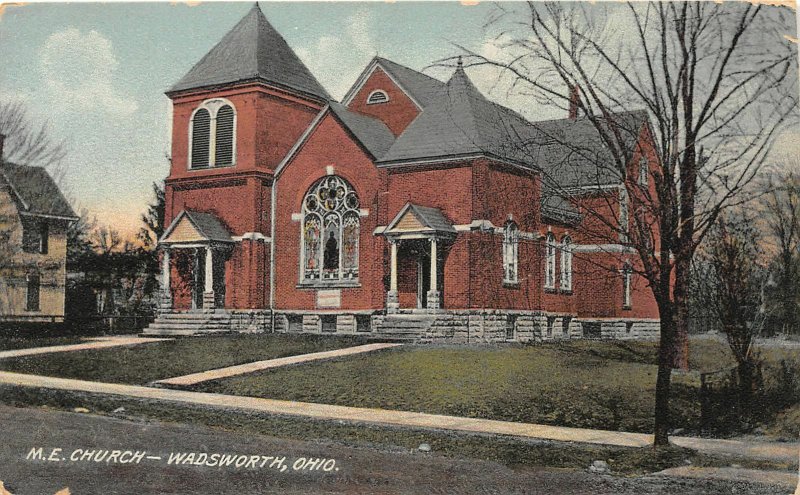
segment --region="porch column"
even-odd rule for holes
[[[427,308],[434,311],[439,309],[440,305],[437,279],[438,271],[437,246],[437,239],[434,237],[430,239],[430,289],[427,295]]]
[[[398,248],[397,243],[398,241],[394,239],[389,239],[391,252],[390,263],[390,289],[387,295],[387,312],[392,312],[399,309],[399,300],[397,288],[397,250]]]
[[[210,245],[205,248],[205,275],[203,299],[203,309],[207,311],[214,311],[215,301],[213,286],[213,250]]]
[[[162,249],[161,272],[161,297],[159,306],[161,311],[168,311],[172,309],[172,302],[170,280],[170,273],[171,269],[170,260],[170,249],[165,245]]]

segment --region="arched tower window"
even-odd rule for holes
[[[359,199],[355,191],[349,183],[340,177],[332,175],[320,180],[308,191],[303,200],[302,211],[303,217],[301,246],[302,282],[354,281],[358,278],[360,221]]]
[[[570,235],[565,235],[562,240],[561,267],[561,279],[560,288],[565,291],[572,291],[572,274],[573,270],[572,263],[572,241]]]
[[[367,99],[367,104],[371,105],[372,104],[376,104],[385,103],[389,101],[388,95],[385,91],[381,90],[375,90],[370,93]]]
[[[205,101],[196,109],[192,117],[190,127],[190,159],[189,168],[196,169],[231,166],[235,164],[236,152],[236,113],[232,103],[224,99],[218,98]]]
[[[555,237],[552,233],[548,233],[546,239],[546,263],[545,286],[546,288],[555,289],[556,269],[556,241]]]
[[[518,251],[519,229],[515,222],[511,221],[506,224],[504,231],[503,248],[504,278],[504,282],[509,283],[518,283]]]

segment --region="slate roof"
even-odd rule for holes
[[[574,224],[579,222],[581,218],[581,214],[575,206],[563,197],[550,191],[551,192],[543,192],[543,196],[541,202],[541,217],[548,219],[553,220],[567,224]]]
[[[395,137],[385,124],[378,119],[364,115],[349,111],[345,106],[335,102],[329,104],[331,110],[342,123],[371,154],[374,158],[378,158],[384,155],[394,142]]]
[[[532,158],[520,141],[529,138],[531,131],[530,124],[518,114],[485,98],[469,79],[460,65],[449,81],[437,91],[434,98],[398,138],[388,152],[379,162],[384,164],[433,158],[441,158],[482,153],[536,166]]]
[[[381,57],[374,57],[379,66],[398,82],[407,93],[424,108],[433,102],[441,90],[446,86],[444,82],[392,61]]]
[[[45,169],[38,167],[19,165],[6,162],[0,162],[0,185],[5,184],[9,185],[19,202],[22,211],[31,214],[63,217],[77,220],[77,216],[53,179]]]
[[[169,90],[167,94],[187,90],[251,80],[259,80],[314,96],[323,100],[329,100],[330,96],[327,92],[289,46],[283,38],[269,23],[256,3],[245,17],[240,20],[198,63]]]
[[[202,235],[211,241],[233,242],[230,233],[219,218],[210,213],[198,212],[197,211],[185,210],[185,214]]]

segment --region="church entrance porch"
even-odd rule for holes
[[[455,228],[439,209],[407,203],[400,211],[395,218],[382,232],[390,243],[390,286],[387,295],[387,312],[391,313],[406,310],[436,312],[442,308],[444,285],[444,266],[447,252],[456,236]]]

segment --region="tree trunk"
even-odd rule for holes
[[[689,321],[689,302],[691,258],[687,257],[683,257],[676,262],[675,267],[674,302],[675,306],[675,328],[674,339],[672,343],[672,362],[671,366],[676,369],[688,370],[689,341],[688,337]]]
[[[671,303],[660,303],[660,340],[658,356],[658,367],[655,398],[654,425],[654,447],[665,446],[669,445],[669,432],[671,428],[671,420],[669,406],[670,401],[671,375],[674,359],[676,326],[673,309]]]
[[[737,370],[739,385],[738,390],[739,394],[740,414],[741,419],[750,424],[752,419],[752,410],[755,387],[755,374],[756,368],[755,363],[751,360],[746,360],[738,363]]]

